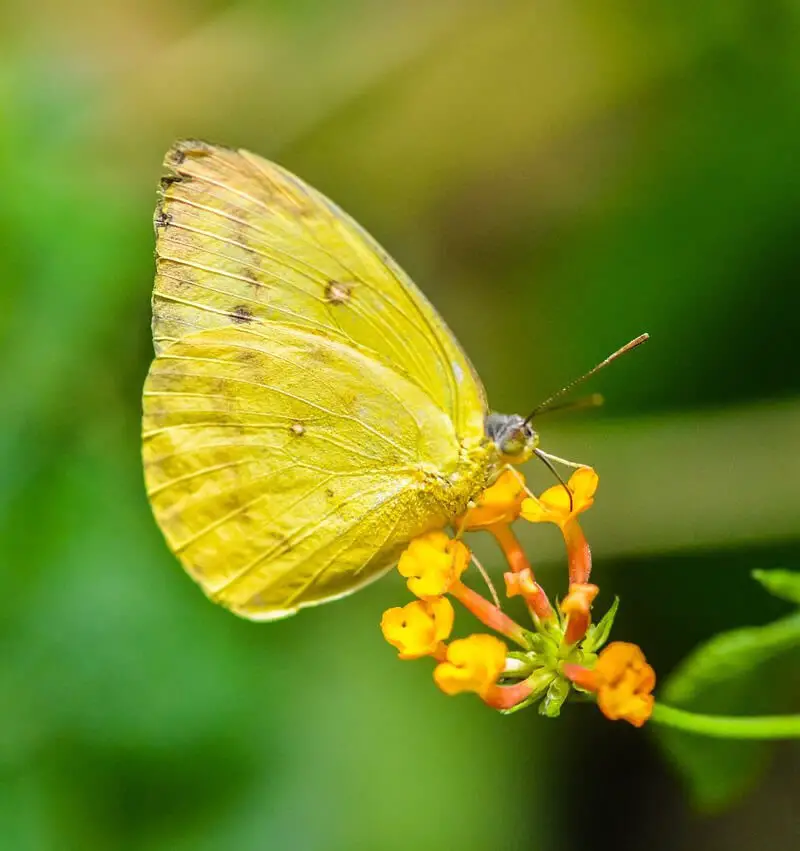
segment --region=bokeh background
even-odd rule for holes
[[[377,629],[381,611],[408,598],[393,575],[350,599],[268,627],[243,622],[208,603],[171,558],[148,511],[139,462],[140,388],[151,357],[149,301],[153,273],[151,220],[162,155],[176,137],[195,137],[250,148],[287,166],[330,195],[377,236],[428,293],[472,356],[497,410],[522,412],[643,329],[653,341],[592,382],[609,399],[605,409],[541,420],[544,448],[594,464],[602,476],[598,502],[586,520],[603,607],[622,597],[615,636],[642,644],[664,680],[691,648],[721,629],[765,623],[789,609],[751,582],[752,568],[797,567],[800,506],[800,5],[790,0],[650,0],[507,0],[275,0],[268,2],[117,0],[0,0],[0,847],[15,851],[70,849],[377,851],[444,849],[759,849],[797,846],[800,760],[797,747],[712,749],[693,775],[654,733],[607,722],[590,706],[569,706],[557,722],[527,712],[499,717],[469,697],[448,699],[433,687],[427,662],[400,663]],[[798,707],[797,668],[785,663],[716,709],[745,712],[767,693],[772,711]],[[557,536],[535,527],[525,541],[550,590],[566,586]],[[537,489],[550,482],[536,467],[528,476]],[[497,554],[483,543],[485,561],[499,569]]]

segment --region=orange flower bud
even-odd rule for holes
[[[409,590],[421,599],[434,599],[448,592],[467,567],[470,557],[470,551],[461,541],[450,539],[443,531],[433,531],[420,536],[412,541],[401,556],[397,567],[401,575],[406,577]]]
[[[466,638],[453,641],[447,648],[446,661],[438,665],[434,672],[435,682],[448,696],[463,692],[474,692],[484,697],[491,691],[505,667],[507,649],[504,643],[495,637],[487,634],[475,634]]]
[[[575,583],[570,585],[568,594],[560,604],[561,611],[566,615],[588,615],[595,598],[599,592],[599,588],[595,585],[587,583]]]
[[[399,650],[399,659],[414,659],[436,654],[443,649],[442,642],[450,636],[454,620],[454,611],[449,599],[442,597],[429,601],[415,601],[403,607],[391,608],[384,612],[381,622],[381,628],[385,639]]]
[[[595,585],[587,583],[571,583],[568,594],[560,604],[561,611],[568,616],[569,621],[565,635],[565,639],[568,644],[574,644],[585,636],[590,623],[590,613],[593,602],[599,592],[599,588]]]
[[[518,573],[512,572],[505,572],[504,577],[506,589],[506,593],[509,598],[520,595],[526,598],[538,596],[543,591],[535,581],[530,568],[526,568]]]
[[[549,599],[543,589],[535,580],[531,568],[527,567],[518,572],[505,572],[504,577],[507,597],[522,596],[526,603],[537,616],[543,619],[551,619],[554,615]]]

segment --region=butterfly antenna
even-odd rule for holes
[[[557,479],[563,487],[568,495],[570,513],[574,510],[573,496],[572,492],[567,484],[547,456],[547,454],[538,449],[534,449],[534,453],[545,465]]]
[[[538,412],[537,416],[558,412],[570,411],[600,407],[605,403],[604,397],[599,393],[594,393],[587,396],[572,401],[568,400],[556,403],[549,406],[545,409]]]
[[[525,419],[525,423],[529,423],[534,417],[549,409],[554,401],[570,391],[577,385],[583,382],[624,354],[634,349],[649,339],[649,334],[644,333],[617,350],[586,373],[570,382],[537,406]]]

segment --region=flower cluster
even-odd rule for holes
[[[432,531],[413,540],[398,562],[398,569],[417,600],[385,611],[380,626],[387,641],[397,649],[401,660],[431,656],[438,662],[432,677],[441,690],[450,695],[473,691],[488,705],[503,712],[512,712],[538,701],[541,714],[554,718],[573,690],[593,697],[606,717],[641,726],[652,713],[655,675],[638,646],[615,641],[602,650],[609,636],[617,606],[616,602],[599,622],[592,624],[591,610],[599,588],[590,582],[591,553],[577,517],[592,506],[599,478],[590,467],[579,467],[564,486],[558,484],[536,497],[527,489],[522,475],[507,468],[454,525],[460,532],[456,539],[441,531]],[[531,629],[522,627],[498,606],[461,582],[472,556],[460,533],[480,530],[492,533],[511,568],[504,574],[507,597],[521,596],[527,606],[533,625]],[[520,518],[532,523],[553,523],[560,529],[566,546],[569,575],[568,593],[556,607],[536,579],[511,525]],[[450,641],[455,619],[451,598],[466,607],[481,623],[501,636],[479,633]],[[507,641],[517,646],[510,651]]]

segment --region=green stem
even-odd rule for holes
[[[800,715],[750,716],[728,716],[699,714],[656,703],[650,722],[696,734],[719,738],[754,740],[800,738]]]

